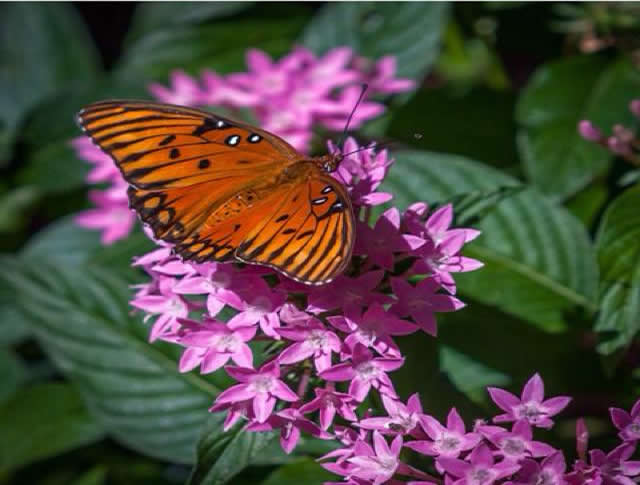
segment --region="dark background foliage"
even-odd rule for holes
[[[608,406],[630,407],[639,390],[637,331],[640,327],[640,220],[638,187],[620,183],[633,178],[633,166],[577,136],[576,123],[590,118],[608,133],[614,122],[635,126],[627,102],[640,95],[638,60],[639,9],[634,4],[490,3],[423,4],[185,3],[6,3],[0,6],[0,428],[0,484],[77,485],[146,483],[163,484],[275,484],[320,483],[328,477],[311,459],[326,450],[325,444],[305,440],[293,456],[284,456],[270,436],[220,431],[220,416],[208,416],[207,406],[226,382],[221,375],[179,374],[176,369],[177,349],[161,344],[148,345],[141,315],[130,312],[128,286],[145,278],[129,267],[130,258],[150,248],[141,231],[105,249],[96,234],[76,227],[69,215],[87,207],[86,163],[76,158],[68,141],[79,134],[72,115],[87,102],[110,97],[150,98],[145,88],[150,81],[167,82],[169,71],[179,67],[194,75],[205,67],[224,73],[243,70],[245,49],[256,46],[278,57],[300,42],[319,52],[346,43],[365,56],[397,55],[400,75],[415,78],[420,89],[393,100],[387,114],[364,127],[360,137],[396,140],[396,163],[386,184],[401,207],[420,199],[435,204],[453,200],[462,222],[479,227],[485,234],[469,247],[468,254],[487,263],[484,269],[458,278],[467,309],[441,318],[438,339],[422,336],[402,343],[409,362],[396,377],[402,396],[418,390],[428,411],[440,418],[455,405],[468,421],[495,413],[483,388],[491,384],[517,391],[536,370],[544,377],[548,394],[569,394],[575,399],[546,438],[573,456],[575,417],[586,416],[596,444],[607,446],[615,433],[607,419]],[[496,191],[517,187],[497,199]]]

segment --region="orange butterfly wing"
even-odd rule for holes
[[[78,114],[78,121],[83,130],[99,147],[112,156],[130,186],[129,191],[130,205],[153,230],[155,237],[175,244],[175,250],[184,259],[225,261],[236,257],[244,261],[270,266],[302,282],[316,284],[327,282],[343,270],[350,255],[354,237],[353,215],[348,196],[342,186],[301,155],[283,140],[265,131],[195,109],[138,101],[107,101],[89,105]],[[301,226],[298,234],[314,230],[313,238],[308,246],[291,236],[276,258],[271,247],[258,232],[275,233],[284,221],[277,218],[296,209]],[[325,204],[312,201],[324,200],[321,190],[331,186],[331,192],[326,199],[335,205],[332,213],[320,213]],[[263,252],[256,252],[254,242],[266,247]],[[300,265],[300,258],[311,258],[308,265]]]

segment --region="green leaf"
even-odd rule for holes
[[[261,485],[298,485],[303,483],[306,485],[321,485],[328,481],[336,480],[336,475],[325,470],[314,460],[306,458],[282,466],[270,474],[267,478]]]
[[[0,294],[0,347],[18,344],[28,338],[32,334],[27,319],[14,302],[13,294],[10,298],[5,299]]]
[[[448,86],[443,87],[420,89],[408,102],[394,111],[392,121],[386,134],[391,137],[403,141],[416,149],[452,153],[472,157],[477,160],[496,166],[505,167],[514,165],[518,157],[515,139],[517,130],[513,115],[516,98],[512,92],[499,92],[478,86],[461,96]]]
[[[56,366],[71,379],[86,400],[91,414],[115,439],[145,454],[174,462],[192,463],[195,459],[195,445],[207,415],[207,408],[219,390],[207,380],[194,374],[179,374],[174,347],[160,344],[149,344],[146,340],[147,329],[142,325],[140,316],[132,316],[128,301],[131,297],[127,281],[105,269],[92,266],[70,266],[64,263],[39,259],[24,261],[4,257],[0,282],[12,289],[22,309],[31,319],[35,335]]]
[[[27,371],[21,359],[16,356],[11,350],[0,348],[0,404],[3,403],[12,396],[27,379]]]
[[[612,157],[608,151],[596,144],[582,139],[577,131],[577,123],[584,118],[590,120],[606,132],[615,123],[628,123],[633,118],[627,106],[640,90],[640,73],[629,59],[623,58],[608,65],[602,57],[584,56],[553,62],[542,67],[534,74],[519,100],[516,115],[522,127],[518,141],[524,168],[529,178],[540,190],[556,199],[563,199],[576,193],[605,171]]]
[[[95,101],[111,98],[143,98],[146,94],[144,85],[140,83],[127,83],[104,80],[103,81],[62,90],[56,95],[39,104],[25,125],[22,136],[24,146],[23,163],[17,174],[17,182],[24,185],[35,185],[42,191],[55,194],[86,186],[86,176],[92,164],[77,157],[70,143],[72,139],[81,136],[82,132],[75,123],[75,115],[85,105]]]
[[[0,63],[2,67],[0,71],[0,160],[7,155],[19,124],[31,109],[62,86],[72,83],[80,84],[89,83],[94,79],[99,71],[99,59],[90,36],[73,6],[62,3],[8,3],[3,5],[0,17]]]
[[[346,45],[352,47],[357,55],[377,60],[384,55],[394,55],[397,60],[397,76],[418,79],[427,73],[438,56],[441,37],[448,20],[449,4],[442,2],[337,2],[325,4],[306,28],[301,39],[301,43],[320,54],[332,48]]]
[[[490,367],[483,363],[475,360],[474,358],[458,351],[448,346],[444,345],[439,348],[440,369],[445,372],[457,388],[473,401],[477,403],[481,403],[486,402],[486,393],[485,388],[488,386],[496,386],[503,387],[510,383],[511,379],[508,375]]]
[[[239,425],[225,433],[222,429],[224,417],[224,413],[216,413],[210,417],[204,430],[197,449],[197,462],[187,485],[220,485],[226,483],[246,467],[259,462],[263,464],[280,460],[273,460],[273,445],[277,443],[277,434],[272,432],[244,432]],[[281,450],[276,449],[275,456],[281,459],[284,454]],[[271,453],[264,453],[271,449]]]
[[[596,286],[598,272],[594,251],[584,227],[565,209],[551,203],[535,189],[529,188],[500,202],[477,226],[484,234],[465,248],[465,254],[485,263],[485,267],[472,272],[456,274],[455,278],[462,292],[482,302],[490,304],[550,331],[558,331],[565,328],[564,312],[578,305],[595,312]],[[409,151],[396,154],[397,161],[382,189],[395,193],[397,205],[404,207],[417,200],[425,200],[431,204],[451,199],[457,195],[477,191],[488,191],[521,185],[517,180],[490,167],[462,157],[427,152]]]
[[[116,74],[120,79],[135,80],[140,83],[156,80],[166,83],[168,74],[174,69],[182,69],[192,74],[197,74],[205,68],[224,73],[236,70],[245,70],[244,59],[245,51],[249,46],[262,49],[273,55],[279,56],[288,51],[293,41],[301,29],[306,18],[299,16],[294,16],[286,19],[251,19],[220,22],[210,25],[186,26],[177,26],[161,30],[156,30],[136,40],[125,52],[116,69]]]
[[[78,265],[87,261],[91,255],[101,247],[99,231],[89,230],[76,225],[72,215],[53,222],[37,233],[29,240],[22,250],[22,255],[27,258],[55,260],[65,264]]]
[[[41,459],[57,455],[80,446],[100,440],[103,436],[103,430],[89,415],[80,395],[70,385],[62,383],[48,383],[30,387],[21,391],[10,400],[0,407],[0,428],[3,432],[3,438],[0,442],[0,471],[7,471]]]
[[[640,213],[638,209],[640,200],[640,186],[634,186],[626,191],[611,203],[604,215],[600,225],[596,239],[596,245],[601,274],[601,284],[600,311],[595,326],[596,330],[604,333],[605,340],[599,345],[599,350],[604,353],[609,353],[629,344],[640,329]]]
[[[127,43],[134,39],[155,31],[192,24],[198,24],[211,19],[229,16],[251,7],[254,2],[193,2],[189,1],[179,2],[157,2],[153,1],[139,4],[135,11],[131,28],[128,34]]]
[[[105,481],[107,473],[106,467],[102,465],[99,465],[94,467],[75,480],[73,482],[71,485],[102,485]]]

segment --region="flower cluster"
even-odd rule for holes
[[[455,311],[465,306],[457,297],[452,273],[474,270],[482,264],[459,254],[463,244],[479,235],[478,230],[450,228],[453,215],[451,204],[430,211],[425,203],[416,203],[403,212],[392,206],[369,225],[372,207],[390,201],[391,194],[376,191],[393,163],[386,150],[360,147],[349,137],[343,149],[346,156],[334,176],[343,182],[351,195],[357,222],[356,244],[352,261],[345,274],[324,286],[305,286],[263,267],[213,263],[199,264],[181,261],[165,244],[134,262],[151,276],[151,282],[140,287],[131,304],[153,319],[149,338],[172,342],[185,347],[178,367],[184,372],[199,368],[201,374],[223,369],[236,383],[218,395],[210,411],[226,411],[226,429],[241,420],[249,431],[280,430],[282,447],[288,452],[294,448],[302,432],[324,439],[355,440],[365,426],[376,426],[376,419],[359,421],[358,408],[375,391],[389,409],[404,410],[389,375],[405,363],[395,339],[420,331],[436,335],[435,313]],[[258,341],[272,342],[260,357],[252,350]],[[329,143],[330,152],[338,149]],[[376,439],[381,447],[384,438]]]
[[[424,413],[418,395],[412,395],[406,403],[383,396],[385,416],[363,418],[357,424],[357,431],[352,427],[344,433],[335,433],[344,446],[320,458],[325,469],[344,477],[344,481],[328,483],[324,485],[367,485],[392,484],[431,485],[443,483],[447,485],[491,485],[495,483],[510,485],[634,485],[640,478],[640,461],[630,460],[636,449],[640,434],[640,399],[633,407],[630,413],[618,408],[610,408],[613,424],[620,430],[621,444],[608,453],[598,449],[587,450],[588,434],[581,418],[577,426],[578,458],[570,468],[562,452],[545,443],[534,439],[533,434],[534,428],[548,429],[553,426],[552,418],[568,405],[570,398],[563,396],[544,399],[544,383],[536,373],[526,384],[520,398],[502,389],[489,388],[489,395],[504,413],[493,417],[493,424],[478,419],[472,427],[466,426],[455,408],[450,409],[444,425],[431,415]],[[400,455],[402,449],[410,449],[431,462],[432,475],[402,462]],[[402,459],[410,458],[409,453],[403,453]],[[513,423],[507,426],[498,423]]]
[[[230,112],[238,119],[243,118],[241,110],[248,110],[261,128],[280,136],[301,152],[308,152],[314,128],[320,126],[333,131],[342,131],[360,96],[362,83],[369,84],[365,96],[354,113],[350,123],[350,128],[358,128],[364,122],[382,113],[385,107],[382,103],[370,100],[370,96],[385,95],[408,91],[414,86],[414,81],[395,77],[396,69],[394,56],[384,56],[375,63],[357,56],[347,47],[334,48],[320,58],[304,47],[299,47],[278,61],[273,61],[265,52],[250,48],[246,57],[248,72],[230,74],[225,76],[209,70],[204,71],[198,79],[178,70],[172,72],[169,87],[153,83],[149,89],[154,97],[162,102],[193,107],[215,106]],[[128,235],[135,219],[127,207],[126,184],[109,157],[105,155],[84,136],[72,141],[77,155],[95,166],[87,178],[87,182],[112,184],[107,191],[93,191],[89,198],[97,207],[77,215],[76,222],[83,227],[103,230],[102,240],[105,245]]]
[[[584,139],[598,144],[606,148],[612,153],[623,158],[636,166],[640,166],[640,157],[637,155],[640,150],[640,140],[638,139],[634,130],[621,124],[615,124],[611,129],[611,136],[604,135],[602,131],[589,120],[581,120],[578,124],[578,132]],[[629,104],[629,110],[636,118],[640,119],[640,99],[634,99]]]

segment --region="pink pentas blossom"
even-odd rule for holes
[[[248,325],[259,324],[263,332],[267,335],[277,339],[280,335],[275,331],[280,325],[278,313],[286,299],[286,295],[271,290],[263,279],[256,279],[253,284],[243,289],[240,293],[241,297],[239,306],[235,307],[238,312],[228,323],[230,328],[235,328]]]
[[[189,307],[187,301],[173,291],[177,281],[169,277],[165,277],[159,276],[157,282],[158,294],[147,294],[139,295],[131,301],[131,305],[148,313],[146,314],[145,321],[155,315],[159,315],[151,327],[149,340],[152,342],[161,336],[168,333],[172,333],[180,328],[179,319],[188,317]]]
[[[349,362],[339,363],[320,373],[320,377],[329,381],[351,381],[348,392],[358,401],[363,401],[373,386],[382,394],[397,397],[392,383],[386,373],[396,370],[403,365],[405,359],[398,357],[375,357],[364,345],[356,344]]]
[[[449,474],[454,478],[451,485],[490,485],[499,480],[513,474],[519,470],[520,465],[509,461],[505,461],[495,462],[493,455],[488,445],[483,443],[473,449],[468,458],[468,462],[455,458],[441,455],[436,462]]]
[[[409,397],[407,404],[383,394],[382,399],[383,405],[387,413],[387,417],[371,417],[360,420],[358,424],[361,428],[372,430],[376,430],[384,434],[393,434],[410,435],[418,439],[425,436],[420,427],[420,419],[424,416],[422,406],[418,394],[416,393]],[[409,443],[414,443],[417,441],[413,441]]]
[[[200,98],[201,88],[198,82],[181,70],[174,70],[170,75],[170,87],[168,88],[158,83],[151,83],[148,88],[152,95],[158,100],[165,103],[178,105],[191,106],[195,105]]]
[[[332,282],[315,289],[309,295],[307,311],[317,313],[340,308],[346,313],[354,313],[373,303],[386,304],[393,301],[389,296],[375,291],[385,275],[383,270],[373,270],[354,278],[341,275]]]
[[[326,388],[315,388],[315,398],[300,407],[300,412],[307,413],[319,411],[319,418],[320,424],[323,430],[327,430],[331,425],[335,417],[336,413],[348,421],[357,421],[357,417],[354,411],[358,403],[355,400],[350,394],[335,391],[333,383],[329,383]]]
[[[252,400],[253,412],[258,423],[264,423],[272,413],[278,399],[288,402],[296,402],[299,398],[280,378],[279,364],[275,361],[271,361],[264,364],[257,370],[246,367],[226,366],[225,369],[229,375],[241,383],[232,386],[219,394],[215,401],[216,404],[231,403]]]
[[[571,485],[595,484],[612,485],[636,485],[638,477],[640,479],[640,461],[629,460],[634,453],[636,447],[633,443],[625,442],[610,452],[606,453],[599,449],[589,451],[589,463],[579,460],[574,466],[573,471],[565,475],[567,482]]]
[[[537,373],[528,380],[524,387],[520,398],[507,391],[489,386],[488,391],[493,401],[506,413],[494,417],[494,422],[506,422],[524,419],[534,426],[545,428],[549,428],[554,425],[551,417],[557,414],[565,408],[569,403],[571,399],[565,396],[560,396],[544,400],[544,384],[541,377]]]
[[[610,408],[611,419],[614,425],[619,431],[619,437],[625,441],[635,441],[640,440],[640,399],[638,399],[633,406],[630,413],[620,408]]]
[[[512,482],[513,485],[564,485],[566,482],[564,475],[566,468],[566,463],[564,457],[561,452],[557,451],[544,458],[541,462],[528,458],[523,459],[520,463],[520,469]]]
[[[240,367],[253,367],[253,358],[252,351],[246,343],[254,337],[256,332],[256,326],[239,327],[233,330],[223,323],[212,319],[206,319],[201,323],[190,320],[180,319],[181,328],[173,334],[165,336],[166,340],[173,341],[186,347],[179,362],[179,372],[187,372],[199,366],[202,374],[213,372],[225,365],[230,359]]]
[[[517,462],[525,458],[530,457],[538,458],[547,456],[554,452],[554,448],[546,444],[532,439],[533,435],[531,426],[527,420],[522,419],[515,422],[510,432],[501,427],[495,426],[481,426],[477,428],[477,431],[487,438],[497,449],[495,454],[506,460]]]
[[[93,229],[97,229],[102,231],[101,240],[103,244],[107,245],[125,237],[129,234],[135,222],[136,218],[135,214],[129,210],[126,200],[121,200],[117,191],[112,190],[104,191],[93,190],[89,192],[89,199],[95,204],[96,208],[87,210],[80,213],[75,216],[75,220],[77,224],[83,227]],[[126,193],[122,192],[126,196]]]
[[[448,312],[455,311],[464,307],[464,303],[455,297],[445,294],[436,293],[440,288],[440,284],[433,278],[426,278],[417,283],[415,287],[402,278],[392,278],[391,283],[392,289],[398,300],[392,307],[391,311],[402,317],[410,316],[420,327],[423,331],[431,335],[436,336],[437,332],[436,322],[434,312]]]
[[[376,222],[373,228],[364,223],[358,221],[356,243],[354,253],[358,255],[365,255],[369,263],[388,270],[393,269],[393,254],[417,249],[426,243],[423,239],[414,235],[400,233],[400,213],[397,208],[393,207],[384,212]]]
[[[421,414],[420,419],[420,424],[429,439],[424,439],[407,442],[406,446],[422,454],[437,457],[442,456],[456,458],[463,452],[473,449],[481,440],[481,435],[474,432],[466,432],[464,423],[456,409],[452,408],[447,417],[447,423],[446,427],[439,423],[433,416]]]
[[[358,344],[375,349],[381,355],[393,357],[399,357],[401,353],[391,337],[395,335],[407,335],[417,331],[417,327],[408,321],[400,319],[386,311],[383,306],[378,303],[373,303],[363,312],[345,312],[345,316],[327,317],[331,324],[338,329],[348,335],[343,341],[349,349],[353,350]]]
[[[276,332],[285,339],[296,342],[284,349],[279,355],[278,359],[281,364],[292,364],[313,357],[315,368],[319,373],[331,366],[331,357],[332,353],[339,353],[341,346],[341,341],[337,335],[329,330],[317,319],[309,319],[303,327],[303,325],[281,328],[276,329]]]

